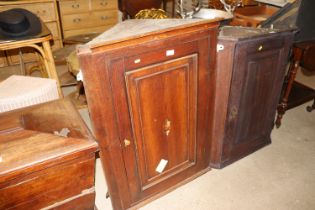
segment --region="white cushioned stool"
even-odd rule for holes
[[[58,91],[57,84],[56,80],[45,78],[34,77],[26,76],[13,75],[8,78],[0,83],[0,113],[20,108],[25,107],[58,99],[59,97]]]

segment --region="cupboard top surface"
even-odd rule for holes
[[[280,30],[263,28],[258,28],[244,27],[226,26],[221,28],[219,34],[218,38],[220,39],[227,40],[237,40],[250,39],[255,37],[264,36],[281,32]]]
[[[129,20],[121,22],[86,44],[84,48],[92,48],[100,46],[108,45],[125,41],[144,37],[152,35],[157,35],[169,31],[179,29],[183,29],[189,27],[210,23],[216,23],[223,18],[218,18],[212,20],[190,19],[137,19]]]

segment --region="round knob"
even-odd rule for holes
[[[108,4],[108,2],[104,1],[103,0],[100,4],[100,5],[105,6],[109,5]]]
[[[78,4],[74,4],[73,3],[72,8],[76,9],[80,7],[80,5]]]

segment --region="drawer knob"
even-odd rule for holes
[[[39,15],[47,13],[46,12],[46,10],[39,11],[39,10],[35,13]]]
[[[73,3],[72,8],[77,9],[81,6],[78,4],[74,4]]]
[[[74,21],[72,22],[77,23],[81,21],[81,19],[80,18],[76,18],[72,20]]]
[[[105,20],[108,19],[108,16],[101,16],[101,20]]]
[[[260,51],[264,48],[263,47],[261,44],[258,48],[258,51]]]
[[[103,1],[99,4],[102,6],[107,6],[109,4],[107,3],[109,2]]]

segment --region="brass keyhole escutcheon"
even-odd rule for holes
[[[264,48],[263,47],[261,44],[258,48],[258,51],[260,51]]]
[[[237,117],[238,113],[238,111],[236,107],[234,106],[233,106],[230,113],[230,119],[233,120]]]
[[[171,121],[167,119],[166,119],[164,123],[164,132],[167,137],[170,133],[171,127]]]

